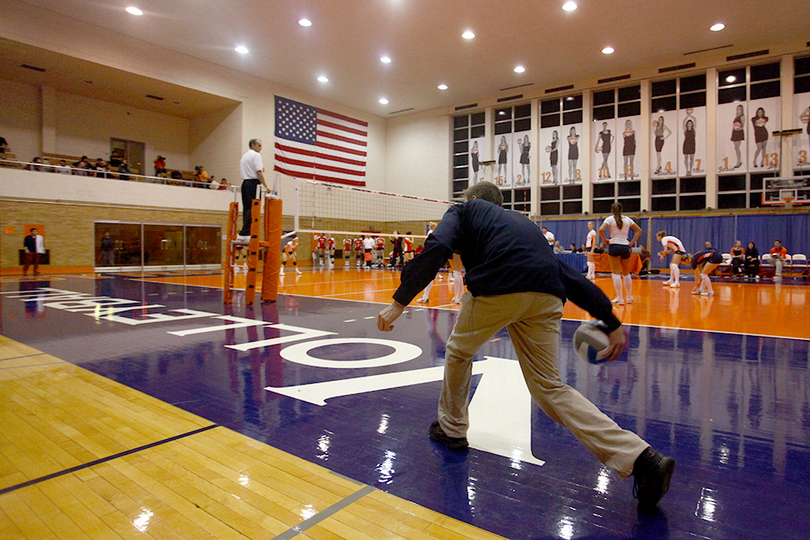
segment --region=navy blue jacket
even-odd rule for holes
[[[573,269],[556,258],[539,228],[525,216],[480,199],[474,199],[449,208],[435,230],[427,239],[423,251],[404,267],[401,277],[401,284],[393,297],[399,304],[406,305],[434,278],[436,273],[455,252],[460,253],[466,272],[466,282],[469,292],[474,296],[492,296],[523,292],[540,292],[556,296],[564,302],[570,300],[607,324],[609,332],[622,325],[613,313],[610,301],[600,289]]]

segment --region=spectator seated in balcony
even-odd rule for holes
[[[166,158],[160,155],[159,154],[154,162],[155,172],[155,176],[163,176],[168,172],[166,168]]]
[[[60,158],[59,165],[54,167],[54,171],[60,174],[65,174],[69,175],[72,174],[72,168],[66,164],[66,160]]]
[[[7,141],[4,137],[0,136],[0,154],[4,154],[10,151],[10,147]]]
[[[201,165],[197,165],[199,166],[195,166],[194,181],[195,182],[194,187],[201,188],[208,188],[209,180],[208,174]]]
[[[120,179],[128,181],[131,170],[128,163],[126,159],[122,159],[119,164],[117,169],[120,174]]]
[[[80,176],[87,176],[87,171],[93,169],[93,166],[90,164],[86,155],[83,155],[79,161],[73,163],[74,174]]]
[[[37,156],[32,159],[32,162],[28,165],[26,167],[28,170],[40,172],[49,172],[50,168],[40,165],[44,163],[43,158]]]
[[[94,165],[94,169],[96,172],[96,178],[111,178],[111,175],[109,175],[109,169],[106,162],[102,158],[98,157]]]

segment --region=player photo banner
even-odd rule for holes
[[[517,132],[513,134],[513,139],[515,143],[512,149],[512,156],[514,183],[514,188],[523,187],[529,187],[530,183],[530,160],[531,142],[530,131],[524,131],[522,132]]]
[[[617,168],[616,156],[617,152],[616,137],[616,123],[615,119],[609,119],[607,120],[597,120],[592,123],[592,135],[591,139],[594,153],[592,158],[591,175],[592,182],[603,182],[616,180]]]
[[[485,179],[485,167],[480,163],[489,159],[486,152],[485,137],[471,139],[469,142],[470,145],[469,150],[469,187]]]
[[[706,171],[705,163],[706,153],[706,106],[681,110],[678,114],[679,144],[679,151],[680,161],[678,167],[679,175],[683,177],[704,175]]]
[[[561,142],[560,135],[561,129],[558,125],[554,127],[542,128],[539,132],[539,143],[541,146],[540,157],[540,161],[538,165],[540,187],[560,184],[560,169],[564,156],[561,151]]]
[[[507,189],[512,187],[513,169],[513,157],[512,153],[513,143],[513,133],[496,135],[494,152],[495,160],[493,175],[493,181],[500,189]]]
[[[677,111],[665,111],[651,113],[650,144],[650,169],[652,178],[664,178],[678,176],[678,150],[679,142],[678,115]]]
[[[781,97],[776,97],[749,101],[748,108],[750,115],[748,132],[751,136],[747,139],[749,161],[749,170],[753,172],[758,171],[771,171],[780,169],[780,137],[772,137],[772,131],[781,131]]]
[[[810,170],[810,93],[801,93],[794,96],[794,126],[802,128],[802,133],[791,137],[792,140],[793,170]]]
[[[618,177],[619,181],[632,180],[640,180],[639,168],[636,159],[637,144],[639,135],[637,130],[640,125],[641,120],[641,116],[627,117],[616,119],[617,130],[622,130],[617,137],[621,154],[619,164],[621,167]]]
[[[726,173],[742,173],[747,172],[747,145],[745,141],[749,138],[747,103],[741,102],[732,103],[720,104],[717,108],[716,149],[718,172],[722,174]]]
[[[565,162],[561,164],[562,184],[582,184],[582,171],[580,167],[580,162],[583,152],[588,150],[582,146],[581,134],[583,130],[583,123],[567,125],[562,127],[561,136],[565,135],[561,144],[565,158]]]

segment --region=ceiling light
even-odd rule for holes
[[[710,28],[711,31],[716,32],[723,30],[725,27],[726,26],[722,23],[719,23],[712,25]]]
[[[384,105],[386,105],[390,102],[385,98],[381,98],[378,102]]]
[[[469,40],[474,38],[476,36],[475,35],[472,31],[468,30],[462,34],[462,36],[463,38]]]
[[[386,56],[384,56],[380,58],[380,61],[386,64],[391,63],[391,61],[390,57]]]
[[[136,7],[132,6],[126,8],[126,11],[131,14],[137,16],[139,16],[143,15],[143,11]]]
[[[731,83],[735,82],[736,80],[736,76],[732,75],[730,75],[726,77],[726,82]]]
[[[449,87],[445,84],[440,84],[439,86],[438,84],[438,89],[443,90],[449,89],[447,88]]]
[[[572,11],[576,10],[578,6],[575,2],[571,1],[565,3],[562,7],[562,9],[569,12]]]
[[[615,49],[609,46],[604,48],[603,48],[601,52],[606,55],[613,54]]]
[[[524,67],[519,65],[514,68],[514,72],[518,73],[522,73],[525,72],[525,68]]]
[[[317,78],[318,81],[324,83],[329,81],[329,79],[325,76],[322,75]]]
[[[305,18],[303,18],[298,21],[298,24],[304,27],[310,27],[312,24],[313,23],[309,20]]]
[[[241,54],[245,54],[249,53],[249,51],[246,47],[242,46],[237,46],[235,49],[235,51]]]

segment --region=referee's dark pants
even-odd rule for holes
[[[241,189],[241,194],[243,206],[243,226],[241,230],[238,234],[244,236],[250,235],[252,205],[252,201],[256,196],[256,192],[260,182],[258,179],[244,179]]]

